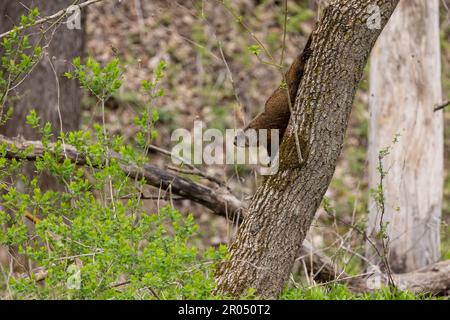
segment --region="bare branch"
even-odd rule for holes
[[[0,39],[7,36],[13,32],[17,30],[18,31],[20,31],[26,28],[31,27],[45,23],[49,21],[55,20],[67,15],[69,9],[73,8],[73,5],[54,13],[56,14],[51,15],[37,20],[31,25],[26,27],[20,26],[13,30],[8,31],[1,34],[0,35]],[[74,5],[76,6],[80,9],[101,1],[105,1],[103,0],[89,0],[78,5]]]
[[[398,289],[403,290],[408,290],[417,294],[449,295],[450,289],[450,259],[433,264],[422,269],[407,273],[391,275]],[[335,282],[343,283],[347,285],[351,291],[359,293],[367,292],[371,292],[375,289],[370,286],[367,278],[360,276],[350,276],[325,255],[315,250],[309,242],[305,240],[301,249],[299,259],[304,259],[306,266],[314,272],[315,276],[314,280],[325,284]],[[368,275],[371,276],[380,276],[380,286],[388,285],[389,279],[382,275]]]
[[[191,164],[187,160],[180,157],[176,155],[165,149],[158,147],[154,145],[148,145],[148,149],[162,154],[168,157],[173,157],[182,162],[182,166],[185,166],[191,168],[191,170],[187,170],[182,168],[168,167],[168,169],[174,171],[187,174],[196,175],[211,181],[222,187],[226,187],[229,191],[229,189],[226,185],[225,181],[219,179],[200,170],[198,168]]]
[[[436,112],[443,109],[448,106],[450,105],[450,100],[448,100],[446,101],[441,104],[435,106],[434,111],[435,112]]]
[[[158,188],[169,189],[176,195],[189,199],[210,209],[217,215],[225,217],[230,220],[235,221],[241,221],[243,217],[242,212],[243,205],[240,200],[233,195],[225,188],[213,189],[206,186],[181,177],[175,174],[170,173],[155,166],[150,164],[146,164],[141,167],[134,164],[125,163],[123,159],[119,154],[111,152],[111,158],[114,158],[119,164],[122,171],[132,178],[145,179],[147,184]],[[32,147],[33,151],[25,158],[30,161],[34,161],[39,157],[44,156],[45,149],[41,141],[32,141],[16,138],[12,139],[0,135],[0,143],[7,143],[7,158],[21,158],[21,153]],[[66,158],[78,165],[88,165],[85,155],[77,151],[75,147],[69,145],[65,145],[65,150],[60,152],[59,156],[62,162]],[[53,149],[54,144],[50,144],[50,149]]]

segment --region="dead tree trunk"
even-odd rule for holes
[[[370,187],[376,189],[380,180],[378,152],[391,145],[390,154],[383,160],[383,167],[387,174],[384,180],[384,204],[385,212],[382,224],[389,222],[386,233],[389,239],[389,254],[388,259],[391,269],[396,273],[409,272],[424,267],[439,260],[439,239],[443,181],[443,112],[434,112],[434,106],[442,101],[439,35],[439,0],[401,0],[397,10],[386,27],[373,52],[371,65],[370,88],[370,114],[369,147]],[[368,234],[373,238],[379,231],[382,214],[372,199],[370,207]],[[377,259],[372,246],[368,245],[367,256]],[[392,146],[392,142],[396,134],[400,135],[397,143]]]
[[[302,247],[300,256],[304,259],[307,267],[316,275],[314,280],[323,283],[342,283],[347,285],[349,289],[356,293],[364,293],[371,292],[389,284],[389,280],[387,275],[379,273],[372,274],[367,277],[350,276],[343,270],[333,263],[331,259],[319,252],[315,252],[313,247],[305,240]],[[399,274],[392,274],[392,277],[397,287],[401,290],[407,290],[419,294],[430,294],[438,296],[447,296],[450,291],[450,260],[438,262],[412,272]]]
[[[313,35],[312,54],[307,64],[304,76],[297,95],[294,111],[280,149],[280,169],[278,173],[268,178],[258,189],[253,198],[243,223],[230,249],[230,260],[222,264],[217,273],[218,293],[237,296],[243,293],[250,288],[254,288],[259,296],[265,298],[277,297],[286,284],[294,262],[317,209],[333,175],[338,157],[340,153],[356,89],[371,50],[378,36],[397,5],[398,0],[333,0],[324,11],[323,16]],[[371,7],[374,3],[378,5],[380,21],[378,27],[368,22],[373,19]],[[304,162],[299,164],[294,130],[298,124],[299,142]]]

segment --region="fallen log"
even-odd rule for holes
[[[314,249],[312,245],[307,241],[305,241],[300,252],[299,259],[303,259],[306,265],[310,270],[314,276],[314,280],[321,283],[327,283],[336,282],[346,284],[350,290],[356,293],[372,292],[375,290],[388,285],[388,280],[385,274],[375,272],[364,276],[351,276],[340,268],[328,257]],[[429,294],[437,296],[445,296],[450,295],[450,260],[438,262],[421,269],[406,273],[400,274],[393,274],[392,277],[398,290],[406,290],[418,294]]]

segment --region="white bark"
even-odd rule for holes
[[[391,152],[385,159],[383,166],[387,173],[384,186],[385,206],[385,222],[389,221],[387,231],[390,241],[389,261],[393,272],[408,272],[426,266],[439,260],[439,234],[441,210],[443,177],[443,119],[442,112],[433,112],[433,106],[442,101],[439,35],[439,0],[401,0],[397,9],[380,37],[372,55],[370,86],[369,164],[370,176],[369,180],[370,187],[376,189],[380,178],[377,168],[378,164],[378,152],[388,146],[392,145]],[[371,200],[368,233],[374,236],[379,230],[380,211],[376,209],[375,202]],[[393,145],[392,142],[396,134],[400,134],[398,143]],[[369,257],[374,255],[374,251],[368,246]]]

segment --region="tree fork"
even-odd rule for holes
[[[311,56],[307,63],[304,76],[298,91],[294,109],[280,149],[280,169],[277,174],[269,177],[257,190],[253,197],[241,227],[230,248],[230,259],[219,266],[216,279],[218,285],[217,293],[234,296],[239,296],[252,287],[261,298],[276,298],[281,292],[287,281],[296,257],[317,210],[332,178],[341,149],[356,89],[371,50],[375,42],[397,5],[399,0],[333,0],[324,11],[323,15],[313,35]],[[376,18],[371,16],[374,3],[379,8],[380,28],[369,28],[369,19]],[[299,164],[295,146],[294,132],[298,132],[305,162]]]

